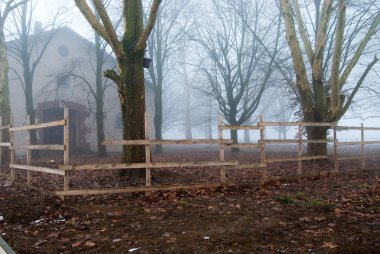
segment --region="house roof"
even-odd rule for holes
[[[91,41],[81,35],[69,27],[65,25],[66,26],[61,26],[51,30],[43,30],[39,33],[36,35],[39,37],[38,40],[47,40],[52,33],[66,33],[66,34],[75,38],[91,48],[95,48],[95,44]],[[7,41],[6,44],[7,48],[11,48],[15,46],[19,39],[15,39],[13,40]],[[106,61],[115,63],[116,61],[115,56],[114,58],[113,54],[109,54],[109,59],[108,57]],[[147,79],[145,79],[145,85],[150,87],[153,88],[153,86],[152,82]],[[36,36],[34,34],[29,37]]]

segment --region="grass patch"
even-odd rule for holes
[[[337,206],[336,205],[335,203],[328,202],[318,199],[310,199],[306,201],[306,204],[309,208],[313,208],[312,209],[324,212],[333,212]]]
[[[184,208],[189,207],[189,202],[185,200],[180,200],[175,203],[179,206]]]
[[[283,205],[289,205],[295,202],[292,196],[290,195],[280,195],[276,197],[276,200]]]

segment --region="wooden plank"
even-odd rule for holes
[[[70,125],[69,110],[68,108],[64,108],[64,125],[63,129],[64,133],[64,138],[63,142],[64,148],[64,165],[67,166],[69,165],[70,144],[70,139],[69,141],[70,136],[69,127]],[[69,190],[70,184],[70,171],[68,170],[66,170],[62,173],[64,173],[64,188],[63,186],[64,191],[65,191]]]
[[[6,126],[0,126],[0,130],[8,129],[12,126],[8,125],[4,125]]]
[[[69,128],[70,124],[69,117],[69,110],[68,108],[64,108],[64,121],[63,119],[64,125],[64,138],[63,142],[64,148],[64,165],[69,165],[69,155],[70,149],[69,144],[70,146],[69,135],[70,135]]]
[[[26,156],[27,154],[27,165],[30,166],[31,164],[31,158],[32,154],[31,153],[32,151],[29,147],[27,150]],[[30,148],[31,142],[31,133],[29,129],[26,130],[27,146],[29,146]],[[31,184],[31,177],[32,179],[31,171],[29,170],[27,170],[27,185],[30,186]],[[31,116],[27,115],[27,122],[29,126],[30,124],[30,117]]]
[[[171,191],[189,189],[209,188],[232,187],[237,185],[230,183],[223,183],[225,184],[217,183],[211,183],[207,184],[200,184],[178,185],[165,185],[143,186],[139,186],[114,189],[81,189],[73,190],[73,189],[66,191],[56,191],[54,195],[61,196],[67,196],[88,195],[101,195],[108,194],[127,193],[140,192],[163,191]]]
[[[145,146],[146,164],[146,186],[151,186],[151,152],[150,145],[148,144],[146,145]],[[148,118],[148,114],[145,112],[145,133],[145,139],[148,140],[149,140],[149,134],[148,136],[149,131]]]
[[[247,164],[242,164],[231,166],[225,166],[226,169],[246,169],[259,168],[263,168],[267,167],[267,163],[245,163]]]
[[[15,162],[15,152],[14,150],[10,150],[10,164],[14,164]],[[14,132],[9,131],[10,138],[11,148],[14,144]],[[16,176],[16,172],[14,168],[11,168],[11,177],[13,180],[14,181]],[[13,124],[13,114],[11,114],[10,119],[10,125],[12,128]]]
[[[157,145],[159,144],[163,145],[178,144],[213,144],[226,143],[230,143],[234,142],[230,139],[219,140],[215,139],[193,139],[191,140],[106,140],[101,143],[104,145]]]
[[[336,125],[334,125],[333,130],[334,146],[334,171],[337,172],[339,171],[339,165],[338,156],[338,152],[337,148],[338,150],[337,134],[337,130]]]
[[[0,145],[0,164],[1,166],[3,162],[2,153],[3,155],[3,150],[2,145]],[[4,144],[6,143],[3,143],[3,134],[2,136],[3,131],[1,129],[0,131],[0,142],[1,142],[0,144]],[[0,114],[0,126],[2,126],[2,117]]]
[[[298,159],[300,159],[302,156],[302,138],[302,127],[300,124],[298,127],[298,138],[297,155]],[[302,174],[302,161],[303,160],[298,160],[297,171],[298,174]]]
[[[218,117],[218,139],[221,141],[223,140],[223,121],[222,116],[219,112]],[[219,153],[219,159],[221,163],[225,161],[225,153],[223,144],[220,142]],[[222,183],[226,182],[225,171],[225,169],[222,165],[220,168],[220,182]]]
[[[274,139],[266,139],[263,141],[267,144],[274,143],[298,143],[298,140],[292,140],[288,139],[284,140]]]
[[[372,131],[380,130],[380,127],[365,127],[349,126],[337,126],[337,129],[341,131],[342,130],[363,130],[361,129],[366,130],[374,130]]]
[[[364,126],[362,122],[361,124],[361,158],[362,156],[361,161],[361,167],[363,171],[365,167],[365,158],[364,143]]]
[[[264,139],[265,143],[269,144],[270,143],[291,143],[298,144],[299,142],[299,140],[289,139],[284,140],[276,139]],[[302,143],[331,143],[335,141],[331,139],[330,139],[328,140],[301,140]]]
[[[238,126],[234,125],[221,125],[220,129],[221,128],[223,130],[258,130],[261,128],[258,126],[242,125]]]
[[[91,164],[75,165],[71,168],[74,170],[90,170],[109,169],[139,169],[147,167],[145,163],[110,163],[108,164]]]
[[[22,126],[16,127],[11,127],[8,129],[12,132],[26,130],[37,129],[50,127],[61,126],[65,124],[65,121],[63,120],[57,120],[59,121],[55,121],[44,123],[29,125]]]
[[[33,166],[26,165],[14,164],[10,164],[9,166],[10,168],[19,169],[28,170],[37,172],[50,173],[48,174],[64,175],[64,172],[59,170],[45,167]]]
[[[64,145],[16,145],[18,146],[13,146],[9,149],[13,150],[20,149],[37,150],[64,150]]]
[[[337,158],[337,160],[341,161],[344,160],[361,160],[362,158],[362,156],[345,156]],[[364,158],[380,158],[380,154],[366,154],[365,156],[364,154]]]
[[[307,127],[332,127],[333,125],[333,123],[322,123],[304,122],[258,122],[258,126],[268,126],[266,127],[272,126],[276,127],[277,126],[299,126],[299,125]]]
[[[260,148],[264,145],[263,144],[251,143],[241,143],[239,144],[221,144],[222,148]]]
[[[265,163],[267,162],[266,157],[265,140],[265,125],[261,125],[260,132],[260,139],[259,144],[261,144],[260,153],[260,163]],[[265,180],[267,177],[267,168],[265,167],[263,167],[262,174],[262,180]],[[259,124],[263,123],[263,118],[261,114],[259,120],[258,125],[259,127]]]
[[[352,145],[358,145],[373,144],[380,144],[380,141],[354,141],[352,142],[337,142],[337,145],[341,146]]]
[[[59,170],[63,170],[63,171],[68,170],[72,170],[75,168],[71,165],[66,165],[68,166],[64,165],[59,165],[58,168]]]
[[[152,163],[151,166],[153,168],[161,168],[182,167],[197,167],[220,166],[224,166],[239,165],[238,161],[221,162],[219,161],[202,161],[198,162],[160,162]],[[146,168],[146,163],[118,163],[116,164],[89,164],[73,166],[73,170],[88,170],[109,169],[137,169]]]
[[[306,156],[298,158],[276,158],[266,159],[267,164],[268,163],[279,162],[296,161],[303,160],[311,160],[322,159],[326,159],[329,157],[326,155],[320,155],[318,156]]]

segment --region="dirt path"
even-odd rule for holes
[[[4,216],[0,223],[0,234],[12,247],[18,253],[311,253],[377,253],[380,248],[380,185],[379,170],[373,169],[361,172],[319,176],[288,181],[273,181],[261,187],[242,187],[238,189],[220,189],[154,193],[147,197],[143,194],[85,197],[73,197],[63,202],[56,198],[42,195],[38,192],[16,185],[10,186],[6,179],[0,177],[0,216]],[[178,177],[178,171],[160,174],[162,180]],[[207,177],[203,171],[187,176],[193,180],[199,177]],[[44,182],[46,188],[50,188],[56,183],[54,179]],[[230,175],[231,178],[242,179],[248,176],[244,175],[236,176]],[[295,166],[291,164],[286,170],[295,170]],[[355,169],[355,163],[350,163],[350,169]],[[76,181],[84,181],[85,177],[79,177]],[[277,166],[271,169],[273,173],[278,170]],[[379,162],[371,162],[376,166]]]

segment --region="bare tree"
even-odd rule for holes
[[[168,85],[165,79],[169,71],[174,70],[173,66],[169,66],[170,60],[179,49],[179,42],[182,41],[184,36],[186,35],[187,23],[180,20],[181,14],[185,8],[188,2],[181,0],[179,1],[167,1],[162,4],[157,14],[156,23],[148,40],[148,48],[149,54],[154,61],[148,72],[152,82],[155,94],[155,114],[154,118],[155,136],[158,140],[162,139],[162,127],[164,119],[163,116],[163,100],[164,84]],[[161,153],[162,149],[162,145],[156,145],[156,153]]]
[[[9,56],[13,58],[22,66],[21,71],[12,68],[19,80],[25,96],[26,108],[26,112],[30,117],[30,123],[35,124],[35,116],[33,90],[34,76],[37,68],[57,30],[55,30],[56,26],[56,21],[58,14],[54,17],[53,22],[44,28],[41,27],[33,30],[32,17],[36,4],[31,0],[28,2],[24,2],[21,9],[13,13],[13,18],[12,20],[16,30],[13,40],[8,44]],[[31,130],[31,144],[37,144],[37,139],[36,130]],[[33,149],[32,154],[33,158],[38,156],[38,151]],[[50,32],[46,32],[49,28]]]
[[[211,87],[211,94],[218,103],[219,109],[228,123],[232,125],[240,125],[246,122],[252,115],[258,107],[261,97],[267,86],[269,80],[274,69],[274,58],[278,49],[278,42],[280,31],[280,17],[273,19],[264,21],[261,15],[264,11],[265,5],[265,1],[255,0],[251,5],[251,2],[239,0],[232,1],[213,1],[213,8],[215,12],[215,20],[204,22],[197,26],[198,36],[193,39],[203,46],[205,56],[202,58],[200,66],[201,70]],[[269,56],[260,43],[265,41],[269,49],[272,46],[273,53]],[[232,130],[230,135],[236,144],[238,138],[236,130]],[[255,36],[251,35],[251,31],[255,31]]]
[[[368,51],[374,60],[368,62],[366,67],[358,80],[350,80],[349,76],[368,46],[371,38],[375,33],[380,21],[380,12],[375,0],[367,1],[362,1],[357,6],[353,0],[348,6],[345,0],[333,1],[329,0],[305,1],[305,5],[301,6],[298,0],[281,0],[281,9],[286,31],[286,38],[288,42],[296,75],[296,92],[302,108],[303,120],[309,122],[332,122],[337,121],[346,113],[359,89],[361,88],[366,77],[378,60],[374,52]],[[321,127],[307,127],[308,139],[327,139],[327,128]],[[327,144],[308,144],[308,153],[316,155],[327,153]],[[302,42],[304,49],[300,48]]]
[[[105,71],[104,75],[114,81],[117,86],[120,100],[123,128],[123,140],[145,139],[144,123],[145,105],[145,92],[144,79],[143,60],[148,37],[154,26],[158,10],[161,0],[154,0],[151,6],[146,25],[143,24],[143,6],[142,1],[122,1],[123,33],[120,40],[117,34],[102,0],[93,0],[94,5],[96,10],[99,14],[101,21],[98,21],[94,12],[90,7],[87,0],[75,0],[76,5],[92,27],[110,46],[116,58],[118,66],[118,72],[111,70]],[[141,162],[145,161],[145,149],[141,146],[123,146],[123,162]],[[145,170],[124,170],[119,173],[136,178],[144,174]]]
[[[8,54],[6,46],[4,29],[5,23],[8,19],[8,15],[14,10],[21,5],[26,3],[28,0],[21,1],[11,0],[6,1],[0,1],[0,114],[2,118],[2,125],[9,125],[10,121],[10,115],[11,111],[10,106],[9,89],[8,70],[9,72],[8,58]],[[0,162],[5,162],[9,160],[9,149],[2,149],[2,161]],[[9,131],[5,128],[2,132],[2,138],[3,142],[9,141]]]

